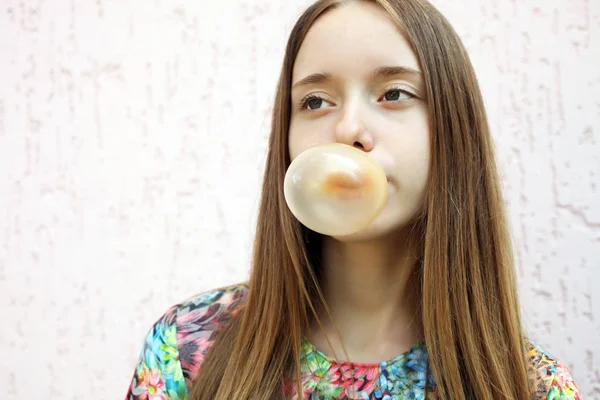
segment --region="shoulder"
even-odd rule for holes
[[[172,307],[175,314],[174,321],[176,324],[179,338],[184,338],[195,332],[202,332],[207,339],[224,324],[240,311],[240,307],[245,301],[248,291],[248,287],[246,283],[242,283],[214,289],[195,295]]]
[[[245,283],[205,291],[170,307],[152,326],[146,335],[126,399],[146,399],[149,393],[161,393],[172,399],[183,399],[187,397],[188,389],[199,370],[205,355],[214,341],[217,331],[233,317],[241,309],[249,289]]]
[[[578,400],[582,399],[582,395],[569,370],[564,364],[551,355],[539,345],[532,340],[528,339],[526,343],[527,354],[530,367],[529,376],[530,382],[535,388],[535,399]]]
[[[174,322],[176,327],[178,352],[183,374],[188,384],[194,379],[198,372],[204,358],[215,339],[216,334],[220,328],[239,312],[245,301],[248,291],[247,285],[243,283],[215,289],[196,295],[175,306],[175,313]]]

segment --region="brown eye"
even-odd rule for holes
[[[392,90],[394,91],[390,91],[385,94],[384,98],[389,101],[395,101],[399,99],[401,94],[399,90]]]
[[[317,111],[327,107],[328,105],[332,106],[332,104],[326,100],[325,100],[317,95],[312,94],[306,97],[301,101],[299,105],[301,110],[310,111]]]
[[[394,88],[387,91],[382,97],[380,101],[396,102],[401,101],[407,101],[412,99],[416,96],[406,90]]]
[[[323,100],[319,98],[312,98],[314,99],[310,99],[307,103],[308,108],[312,110],[320,108],[323,102]]]

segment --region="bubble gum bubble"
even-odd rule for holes
[[[292,162],[287,170],[284,182],[284,194],[287,205],[294,216],[304,225],[312,230],[325,235],[340,236],[355,233],[367,227],[380,213],[387,199],[387,179],[381,167],[361,150],[344,144],[334,143],[310,148],[297,156]]]

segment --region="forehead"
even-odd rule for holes
[[[358,1],[336,8],[319,17],[309,30],[301,46],[294,64],[293,75],[294,81],[312,73],[323,72],[352,76],[365,76],[374,69],[384,65],[399,65],[417,70],[420,70],[416,56],[404,36],[386,11],[376,4],[364,1]]]

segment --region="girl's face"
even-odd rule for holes
[[[386,12],[375,4],[359,1],[333,10],[320,17],[310,29],[301,46],[293,68],[292,85],[292,111],[289,135],[289,152],[292,160],[303,151],[317,145],[335,142],[356,146],[381,165],[388,178],[388,200],[382,212],[370,226],[358,233],[342,238],[346,240],[370,239],[391,233],[407,225],[420,209],[423,201],[429,172],[430,132],[424,84],[417,59],[409,44]]]

